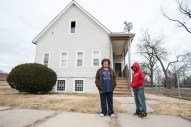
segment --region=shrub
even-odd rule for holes
[[[12,69],[7,78],[7,81],[11,87],[19,91],[20,92],[27,92],[32,94],[41,93],[46,93],[52,90],[53,87],[56,83],[57,76],[55,72],[51,69],[43,65],[35,63],[26,63],[28,64],[23,64],[19,65]]]

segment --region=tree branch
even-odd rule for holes
[[[186,5],[185,9],[183,6],[183,2],[177,2],[179,6],[179,10],[182,14],[187,15],[190,19],[191,17],[191,12]]]
[[[190,33],[191,35],[191,31],[190,28],[189,28],[185,25],[186,24],[181,22],[181,21],[174,19],[173,19],[168,16],[167,15],[164,11],[165,10],[161,10],[161,12],[166,18],[170,20],[178,23],[183,27],[187,30],[186,31]]]

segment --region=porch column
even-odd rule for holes
[[[133,96],[133,93],[131,85],[132,80],[132,76],[131,63],[131,49],[132,37],[129,41],[128,48],[128,58],[129,72],[128,81],[129,83],[131,95]]]

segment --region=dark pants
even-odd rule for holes
[[[111,92],[107,93],[100,93],[101,108],[102,111],[100,112],[103,113],[105,116],[107,113],[107,106],[108,108],[108,115],[110,115],[114,113],[113,108],[113,93]]]
[[[144,87],[141,87],[135,90],[133,90],[134,92],[134,96],[136,107],[136,112],[141,112],[146,113],[147,112],[146,109],[146,105],[144,91]]]

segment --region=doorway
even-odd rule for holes
[[[121,64],[122,63],[115,63],[115,72],[117,77],[122,77]]]

